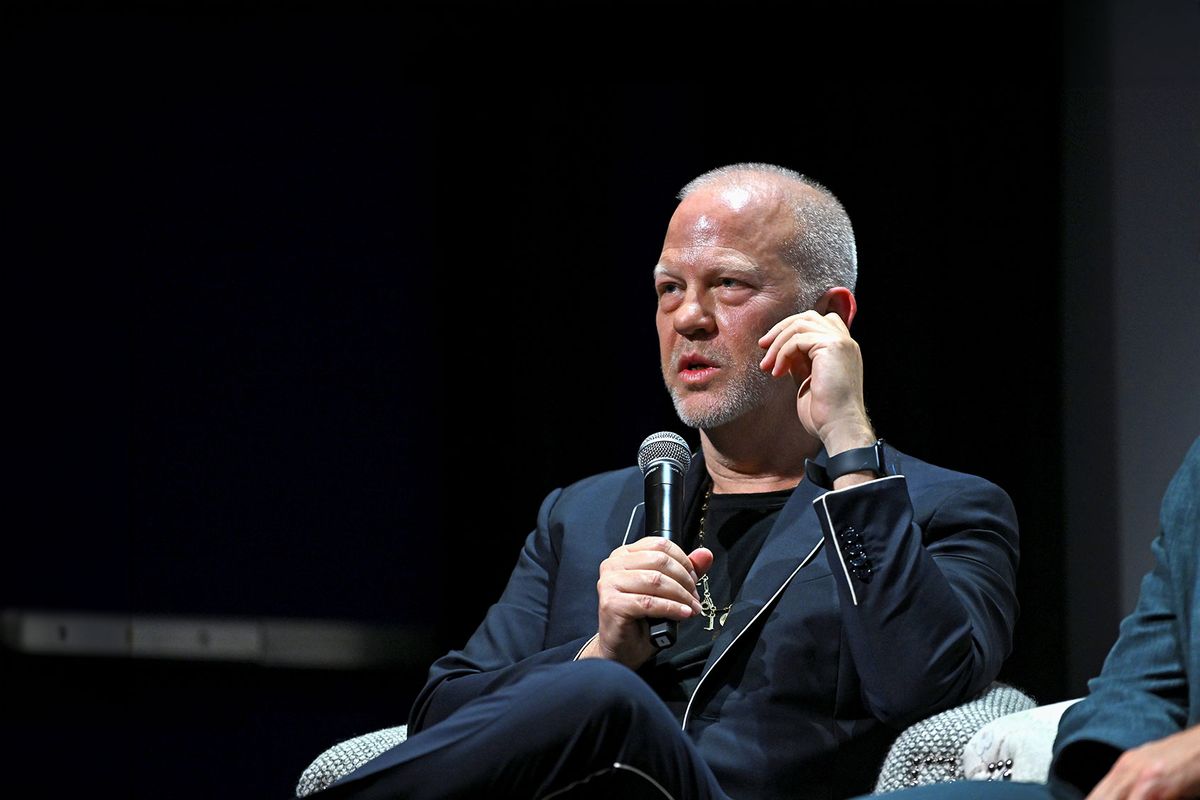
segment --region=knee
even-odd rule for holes
[[[557,678],[555,692],[559,705],[575,708],[582,714],[622,712],[643,712],[662,703],[639,675],[623,665],[602,659],[587,659],[564,665]]]

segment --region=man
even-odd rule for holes
[[[1160,531],[1152,545],[1156,565],[1143,579],[1136,608],[1121,624],[1119,637],[1107,656],[1100,675],[1089,682],[1089,694],[1068,708],[1060,719],[1047,783],[953,782],[908,789],[888,796],[898,800],[1077,800],[1177,800],[1200,797],[1200,647],[1200,574],[1200,437],[1194,441],[1165,492],[1160,511]]]
[[[358,797],[613,797],[757,798],[846,796],[868,787],[897,728],[981,692],[995,677],[1009,651],[1016,612],[1017,529],[1006,493],[982,479],[936,468],[879,443],[864,407],[860,350],[848,331],[855,315],[856,254],[850,221],[832,193],[796,173],[770,165],[735,165],[704,174],[683,189],[654,272],[661,368],[681,420],[699,429],[701,445],[686,476],[685,546],[660,537],[644,537],[643,475],[633,468],[593,476],[547,496],[505,591],[465,647],[437,660],[411,711],[409,741],[377,757],[332,787],[331,794]],[[647,636],[647,619],[675,620],[679,631],[675,645],[658,651]]]

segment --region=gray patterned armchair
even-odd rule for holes
[[[1004,736],[978,736],[1009,715],[1037,710],[1035,701],[1019,689],[997,682],[974,699],[918,722],[904,730],[894,742],[882,766],[874,791],[879,794],[907,787],[974,777],[1004,778],[1004,768],[995,773],[995,760],[991,761],[994,774],[968,774],[963,763],[975,773],[980,771],[974,767],[993,745],[999,745]],[[407,737],[406,726],[402,725],[371,732],[336,744],[318,756],[301,775],[296,790],[296,797],[305,797],[319,791],[385,750],[404,742]],[[1053,727],[1057,726],[1057,715],[1053,716]],[[987,748],[978,743],[986,738]]]
[[[875,795],[909,787],[963,779],[969,777],[964,768],[964,757],[968,744],[978,732],[998,719],[1036,707],[1036,702],[1022,691],[1006,684],[996,682],[974,699],[915,723],[904,730],[893,743],[883,763],[875,787]]]

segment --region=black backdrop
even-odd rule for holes
[[[930,5],[888,12],[868,27],[786,17],[795,35],[765,45],[703,3],[690,5],[709,14],[687,37],[667,37],[668,25],[593,11],[568,24],[551,9],[187,18],[130,14],[31,18],[5,35],[17,64],[12,144],[17,230],[36,244],[16,313],[26,465],[16,491],[38,508],[37,524],[9,542],[4,607],[333,618],[414,626],[438,651],[461,644],[499,591],[545,492],[596,471],[630,465],[645,434],[679,426],[658,377],[650,275],[678,187],[706,168],[744,159],[783,163],[824,182],[843,200],[857,228],[861,270],[857,332],[865,356],[868,405],[881,436],[926,460],[989,477],[1013,495],[1023,528],[1017,649],[1003,676],[1047,702],[1067,696],[1062,670],[1059,325],[1060,30],[1057,16],[1018,4],[969,17]],[[70,729],[84,743],[74,757],[130,796],[170,795],[284,796],[310,758],[333,741],[403,719],[424,667],[358,675],[197,665],[9,661],[5,667],[28,686],[4,732],[11,745]],[[765,36],[785,17],[754,20]]]

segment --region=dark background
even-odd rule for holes
[[[642,437],[678,424],[658,375],[650,275],[679,186],[708,168],[743,160],[783,163],[830,186],[855,223],[860,259],[856,332],[865,356],[867,403],[879,433],[903,451],[996,481],[1014,498],[1023,532],[1016,649],[1002,677],[1048,703],[1083,691],[1066,670],[1062,349],[1065,163],[1074,163],[1063,111],[1071,97],[1104,90],[1106,77],[1089,44],[1093,21],[1069,4],[916,5],[856,15],[693,4],[632,12],[587,5],[571,13],[537,5],[332,14],[272,12],[256,16],[125,13],[23,16],[2,35],[11,61],[8,166],[14,239],[13,356],[18,503],[33,513],[7,536],[2,606],[160,614],[322,618],[405,626],[430,646],[389,668],[354,672],[139,660],[55,659],[6,654],[5,746],[28,749],[30,786],[103,785],[119,796],[285,797],[311,758],[338,740],[403,721],[431,655],[462,643],[500,590],[545,493],[593,472],[632,465]]]

